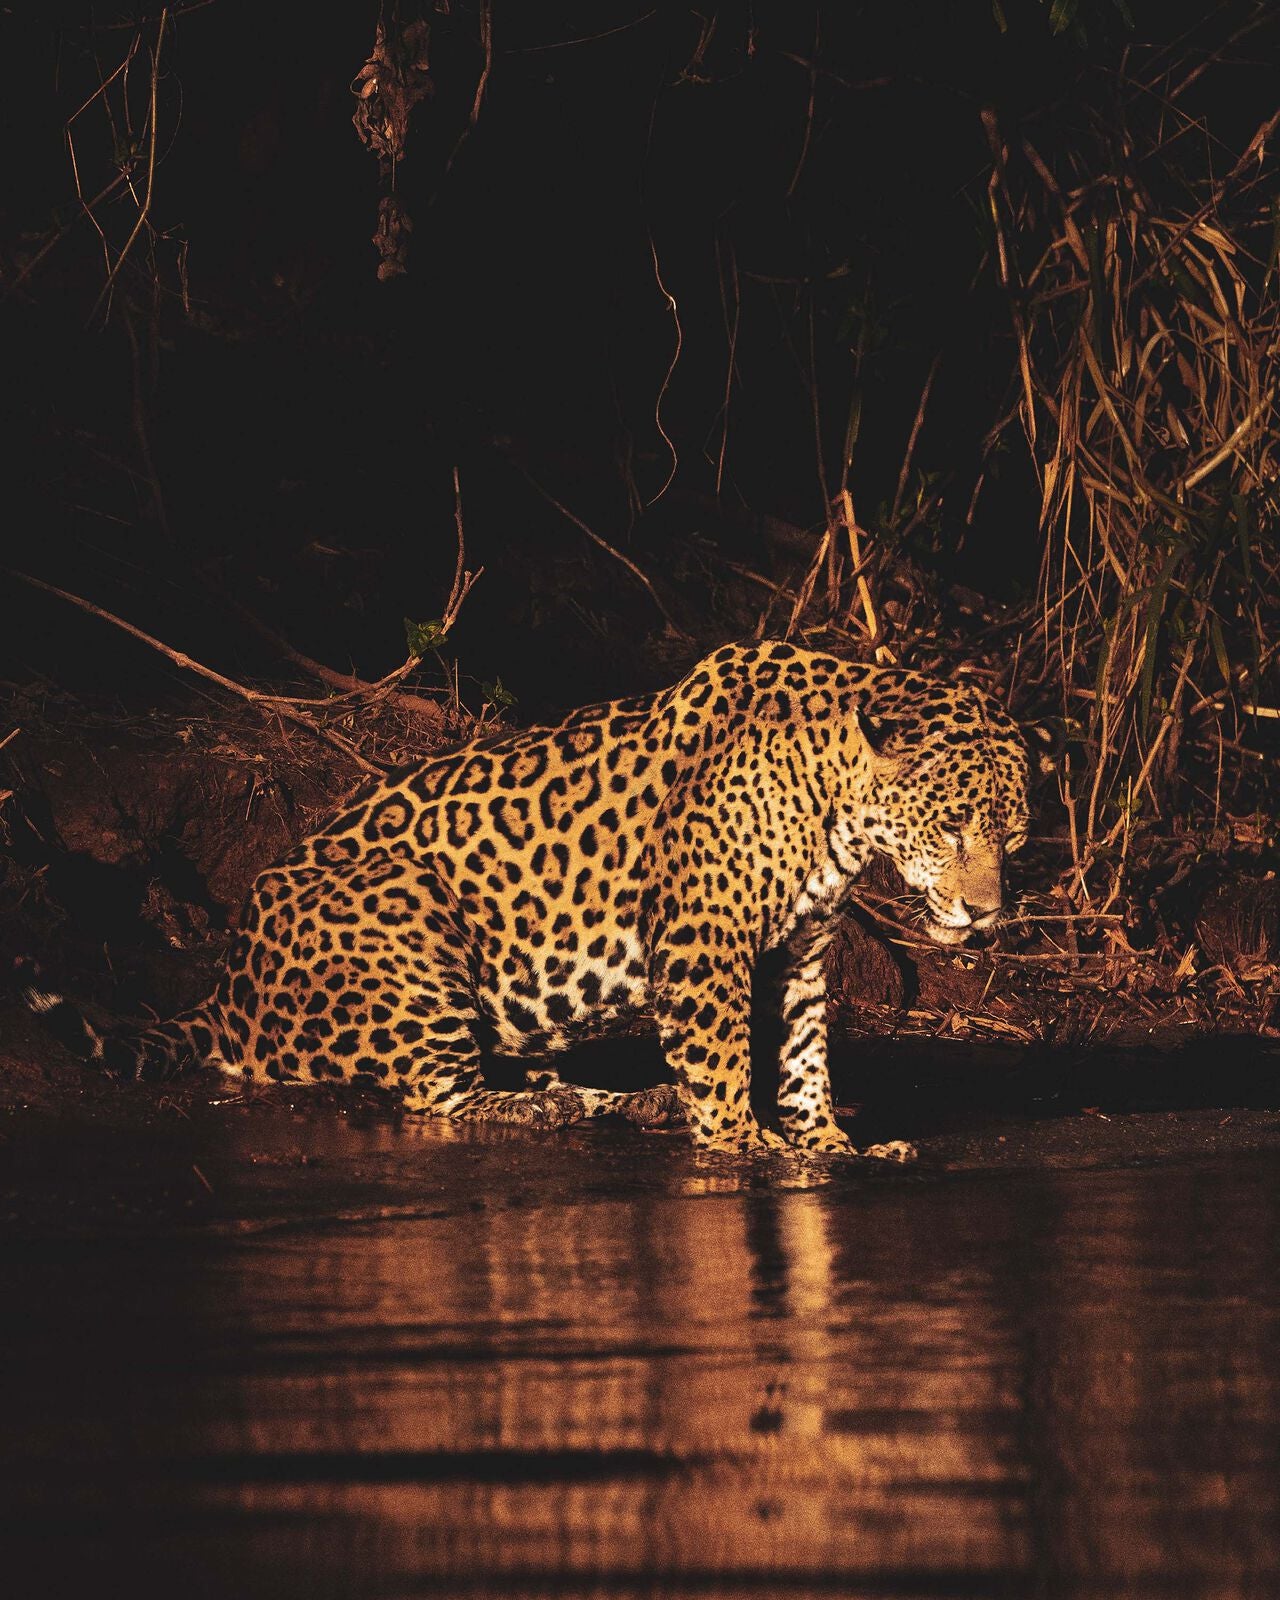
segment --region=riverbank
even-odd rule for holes
[[[463,1128],[402,1114],[373,1091],[274,1086],[247,1094],[206,1074],[161,1085],[117,1084],[50,1055],[34,1021],[6,1013],[0,1061],[0,1223],[9,1237],[259,1227],[463,1206],[516,1204],[529,1185],[599,1184],[599,1194],[658,1183],[728,1192],[851,1181],[898,1182],[884,1163],[802,1162],[785,1156],[740,1166],[696,1155],[678,1130],[642,1130],[604,1120],[545,1135],[494,1127]],[[1070,1170],[1161,1165],[1280,1152],[1280,1048],[1253,1040],[1219,1040],[1178,1051],[1069,1052],[949,1043],[842,1039],[834,1050],[833,1077],[842,1119],[857,1143],[911,1139],[920,1155],[903,1182],[948,1172]],[[627,1041],[596,1046],[573,1059],[584,1080],[654,1081],[663,1071],[657,1043]]]
[[[428,753],[475,728],[456,706],[432,724],[408,724],[391,709],[353,722],[345,750],[246,706],[207,715],[191,702],[141,716],[30,688],[13,701],[15,727],[0,756],[0,963],[34,953],[52,985],[104,1008],[103,1017],[164,1015],[197,1001],[208,989],[252,878],[319,822],[365,774],[352,761],[355,739],[369,759],[390,763]],[[1213,837],[1184,829],[1147,848],[1152,861],[1133,874],[1134,898],[1092,918],[1074,914],[1059,889],[1065,861],[1047,795],[1031,845],[1010,863],[1012,915],[987,949],[939,949],[913,933],[895,875],[875,868],[867,877],[832,953],[830,976],[834,1025],[866,1039],[956,1040],[1020,1048],[1177,1050],[1206,1035],[1280,1040],[1280,897],[1266,832],[1254,819],[1220,819]]]

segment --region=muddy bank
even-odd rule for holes
[[[495,1203],[533,1191],[547,1198],[585,1182],[599,1195],[672,1182],[708,1192],[924,1180],[945,1172],[1083,1170],[1280,1153],[1280,1050],[1243,1039],[1180,1051],[1059,1052],[901,1042],[843,1042],[836,1049],[832,1073],[842,1120],[858,1144],[905,1137],[918,1145],[919,1161],[911,1168],[781,1158],[742,1166],[696,1155],[680,1131],[636,1129],[609,1119],[545,1135],[504,1128],[463,1128],[400,1113],[390,1099],[367,1090],[272,1087],[247,1095],[208,1074],[156,1086],[115,1084],[78,1066],[53,1062],[34,1026],[5,1015],[0,1134],[0,1224],[10,1236],[280,1225],[289,1221]],[[624,1042],[581,1051],[571,1064],[582,1080],[637,1085],[658,1080],[664,1070],[656,1042]]]

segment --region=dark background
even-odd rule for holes
[[[1009,408],[1015,367],[1007,304],[991,267],[983,106],[994,107],[1007,138],[1028,127],[1045,148],[1106,101],[1119,62],[1216,49],[1260,14],[1254,5],[966,3],[826,4],[733,0],[705,9],[617,0],[493,4],[491,70],[474,129],[467,123],[484,61],[479,2],[384,8],[388,23],[427,18],[434,94],[416,108],[396,189],[414,224],[407,275],[378,283],[371,239],[379,191],[377,162],[355,137],[351,83],[372,47],[379,6],[216,1],[170,8],[161,58],[158,167],[150,221],[105,300],[103,244],[75,201],[73,153],[86,197],[144,162],[129,159],[120,82],[69,120],[139,40],[127,95],[135,123],[144,119],[159,7],[15,6],[4,15],[6,198],[1,245],[10,553],[13,564],[108,607],[217,668],[271,678],[288,670],[243,627],[229,596],[319,660],[373,675],[403,659],[403,620],[438,617],[454,570],[453,467],[460,469],[470,565],[486,568],[450,640],[473,709],[496,678],[518,697],[517,717],[663,680],[707,644],[753,630],[769,597],[723,561],[784,581],[804,569],[835,488],[854,387],[862,421],[849,479],[860,520],[873,529],[892,496],[923,381],[940,364],[914,463],[946,484],[940,513],[914,532],[902,558],[943,596],[961,584],[1007,607],[1029,599],[1040,559],[1035,476],[1015,437],[985,477],[977,516],[965,525],[985,435]],[[97,621],[9,582],[3,676],[38,674],[80,691],[157,694],[171,670]],[[1268,35],[1255,32],[1183,101],[1229,147],[1247,137],[1273,95]],[[688,639],[674,638],[640,584],[537,494],[524,471],[648,573]],[[115,256],[138,215],[119,189],[94,211]],[[678,312],[683,346],[660,405],[676,465],[654,418],[676,342],[673,318],[655,276],[654,257]],[[734,314],[737,338],[722,479],[715,492]]]

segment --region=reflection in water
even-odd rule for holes
[[[132,1321],[77,1349],[51,1316],[4,1327],[5,1366],[36,1374],[4,1403],[12,1425],[6,1497],[30,1530],[71,1519],[87,1562],[126,1538],[195,1593],[361,1595],[443,1592],[640,1594],[851,1593],[1267,1595],[1280,1592],[1276,1250],[1280,1176],[1265,1167],[830,1183],[808,1191],[750,1188],[690,1199],[691,1161],[636,1192],[525,1192],[490,1147],[501,1188],[443,1216],[115,1252],[110,1262],[31,1255],[0,1267],[0,1288],[45,1306],[60,1269],[70,1308],[130,1305]]]

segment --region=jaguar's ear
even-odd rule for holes
[[[1059,769],[1066,746],[1066,734],[1064,725],[1058,719],[1049,719],[1036,723],[1023,725],[1021,730],[1028,746],[1031,756],[1032,770],[1043,776],[1053,774]]]

